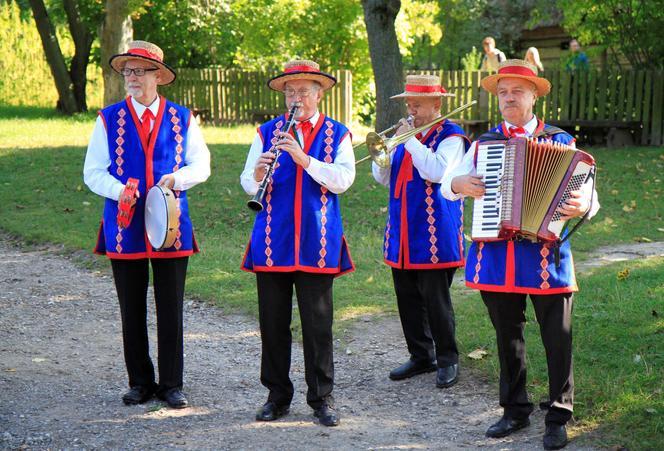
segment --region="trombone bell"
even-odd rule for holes
[[[386,168],[390,167],[390,152],[385,143],[385,139],[375,132],[370,132],[366,138],[366,145],[372,160],[381,168]]]

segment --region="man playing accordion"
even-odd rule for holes
[[[572,357],[572,335],[571,322],[573,294],[577,289],[569,241],[563,241],[559,248],[554,244],[517,238],[490,241],[472,242],[466,264],[466,285],[479,290],[496,332],[500,369],[500,404],[504,410],[503,417],[485,432],[488,437],[503,437],[529,425],[529,416],[533,408],[526,391],[526,357],[524,337],[526,297],[531,297],[546,352],[549,381],[549,399],[539,406],[548,411],[545,418],[546,430],[542,441],[545,449],[559,449],[567,444],[566,424],[572,416],[574,387]],[[574,146],[574,138],[562,130],[544,123],[533,114],[533,108],[538,97],[547,95],[552,87],[548,80],[537,76],[537,68],[521,60],[509,60],[501,63],[497,73],[484,78],[481,83],[483,88],[498,97],[500,111],[504,121],[472,144],[461,165],[443,180],[442,187],[445,197],[453,201],[467,195],[481,200],[485,193],[485,182],[475,173],[478,144],[484,141],[522,137]],[[570,197],[558,210],[564,219],[583,216],[592,217],[600,207],[592,183],[586,182],[580,189],[570,192]]]

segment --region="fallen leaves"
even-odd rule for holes
[[[478,348],[467,355],[468,358],[475,360],[480,360],[489,354],[488,353],[487,351],[481,348]]]
[[[627,268],[625,268],[617,273],[617,279],[620,281],[626,280],[629,277],[630,273],[629,269]]]

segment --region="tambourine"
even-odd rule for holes
[[[123,191],[118,201],[117,225],[121,228],[128,228],[133,217],[135,204],[135,194],[138,188],[139,182],[136,178],[129,178],[126,183]]]
[[[149,190],[146,198],[145,211],[145,228],[150,244],[158,250],[172,247],[176,241],[179,222],[177,207],[177,201],[172,190],[164,186],[156,185]]]

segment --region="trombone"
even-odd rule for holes
[[[379,133],[373,132],[368,133],[364,143],[359,144],[353,147],[354,149],[362,145],[366,144],[369,154],[365,157],[356,161],[357,165],[371,158],[380,168],[387,168],[391,166],[390,158],[392,151],[399,145],[404,143],[414,136],[441,121],[462,111],[463,111],[478,102],[474,100],[457,108],[445,115],[417,128],[411,129],[400,135],[389,138],[385,138],[385,134],[401,125],[402,124],[398,123],[387,129]]]

